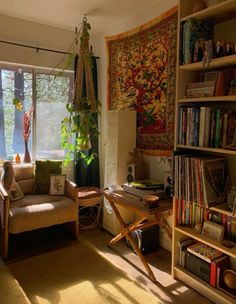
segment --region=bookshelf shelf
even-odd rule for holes
[[[199,292],[203,294],[209,294],[211,299],[215,303],[219,303],[219,298],[221,304],[232,304],[233,302],[232,297],[218,289],[214,288],[193,274],[179,266],[175,266],[173,272],[174,270],[174,275],[178,277],[179,279],[187,284],[189,284],[189,279],[191,276],[191,286]]]
[[[233,248],[228,248],[224,246],[220,243],[215,241],[211,238],[204,235],[199,234],[195,232],[192,228],[179,226],[177,226],[175,227],[176,231],[180,232],[188,236],[193,238],[198,241],[202,242],[214,248],[219,250],[228,255],[232,257],[235,257],[236,253],[236,246]]]
[[[203,19],[207,19],[213,23],[216,24],[229,20],[235,17],[234,13],[236,9],[236,4],[235,0],[227,0],[218,4],[217,4],[205,9],[192,14],[188,14],[188,15],[181,18],[180,22],[184,21],[190,18]],[[190,11],[190,7],[188,10]],[[193,5],[191,8],[192,9]]]
[[[197,276],[179,266],[180,244],[183,244],[183,238],[191,238],[219,250],[230,257],[231,267],[235,271],[236,259],[236,246],[232,248],[224,246],[222,242],[217,242],[208,236],[196,233],[194,229],[183,225],[192,222],[193,226],[198,223],[202,223],[206,220],[214,220],[214,216],[224,225],[229,237],[234,240],[234,229],[236,217],[227,209],[227,202],[207,209],[200,206],[210,206],[210,195],[214,196],[215,201],[220,201],[218,192],[214,190],[214,185],[218,190],[222,187],[225,194],[230,175],[231,185],[236,187],[236,149],[230,149],[220,148],[236,142],[236,129],[233,124],[236,123],[236,95],[218,96],[195,98],[185,98],[186,93],[190,96],[200,96],[196,93],[212,95],[212,84],[208,82],[214,81],[213,90],[217,95],[226,94],[228,87],[221,88],[220,84],[228,77],[230,85],[236,72],[236,54],[212,59],[209,65],[204,66],[202,62],[190,63],[197,60],[199,54],[193,50],[197,39],[235,41],[232,30],[235,26],[236,20],[236,0],[226,0],[198,12],[192,13],[196,0],[179,0],[179,24],[177,64],[185,62],[189,63],[177,66],[176,112],[175,137],[175,195],[173,207],[174,222],[172,256],[172,275],[194,288],[214,302],[220,304],[236,303],[234,298],[220,290],[211,286]],[[219,160],[215,161],[215,167],[208,164],[208,178],[202,155],[218,156]],[[224,202],[228,198],[221,192]],[[188,157],[188,154],[196,154],[196,157]],[[214,30],[211,24],[207,21],[213,22]],[[198,204],[191,204],[192,200]],[[191,18],[198,19],[187,21]],[[232,86],[230,92],[234,92]],[[218,165],[218,171],[214,169]],[[212,146],[220,147],[213,149]],[[225,162],[225,167],[221,166]],[[225,174],[222,172],[230,172]]]
[[[177,101],[177,103],[181,104],[186,103],[200,103],[213,102],[211,103],[218,102],[236,102],[236,95],[228,95],[226,96],[214,96],[210,97],[192,98],[182,98]]]
[[[212,153],[216,153],[232,155],[236,155],[236,150],[225,149],[221,148],[216,148],[202,147],[192,146],[180,145],[175,146],[178,148],[185,149],[200,151]]]
[[[212,60],[209,65],[210,66],[203,66],[202,62],[197,62],[195,63],[185,64],[182,65],[178,68],[182,71],[194,71],[192,72],[201,71],[206,71],[215,69],[219,68],[230,67],[234,65],[236,65],[236,55],[234,54],[235,55],[226,56],[219,58],[212,59]]]

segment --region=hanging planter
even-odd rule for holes
[[[91,147],[91,136],[97,136],[99,135],[97,123],[97,114],[99,114],[98,106],[100,105],[95,96],[92,68],[92,54],[89,47],[89,34],[90,26],[87,22],[87,18],[83,18],[82,33],[80,39],[80,47],[78,57],[78,61],[75,73],[76,73],[74,87],[74,91],[73,102],[67,104],[67,109],[69,116],[64,118],[61,124],[62,144],[63,148],[67,150],[65,162],[65,166],[71,159],[76,161],[80,158],[83,158],[88,165],[96,156],[95,152],[90,154],[86,153]]]

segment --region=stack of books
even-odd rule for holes
[[[208,81],[198,82],[190,83],[187,85],[186,92],[186,98],[195,98],[206,97],[210,97],[214,96],[215,87],[216,81],[212,80],[210,80]]]

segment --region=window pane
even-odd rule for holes
[[[15,158],[16,153],[19,153],[22,160],[24,153],[24,140],[23,133],[24,129],[23,125],[24,113],[30,109],[32,105],[32,72],[21,68],[14,70],[0,69],[0,159]],[[32,152],[32,133],[30,134],[28,145],[30,153]],[[19,101],[19,107],[16,107],[13,103],[14,99]]]
[[[72,76],[58,76],[42,74],[41,73],[36,75],[36,89],[37,93],[36,104],[36,158],[51,159],[63,159],[65,155],[64,151],[61,147],[61,121],[67,114],[66,108],[66,104],[70,98],[71,94]]]

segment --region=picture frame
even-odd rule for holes
[[[64,195],[65,191],[65,187],[66,175],[62,174],[51,174],[50,177],[50,195]]]
[[[203,235],[207,236],[213,239],[218,242],[224,241],[223,240],[225,229],[225,227],[219,224],[212,222],[208,221],[205,221],[203,225],[202,234]]]

